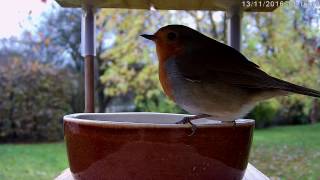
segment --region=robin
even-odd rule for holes
[[[315,90],[296,85],[271,76],[261,70],[259,66],[249,60],[239,52],[233,48],[208,37],[186,26],[180,25],[169,25],[159,29],[155,34],[151,35],[143,34],[142,37],[153,41],[156,45],[156,50],[159,62],[159,78],[163,89],[166,95],[183,109],[195,115],[196,116],[186,117],[177,123],[188,123],[192,125],[193,133],[197,127],[191,121],[197,119],[206,118],[232,122],[244,116],[254,107],[256,103],[273,97],[288,95],[294,93],[316,97],[320,97],[320,92]]]

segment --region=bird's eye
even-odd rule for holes
[[[167,34],[167,38],[172,41],[176,39],[177,37],[176,33],[172,32],[170,32]]]

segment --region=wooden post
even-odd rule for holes
[[[95,45],[95,20],[94,11],[93,7],[89,6],[85,6],[83,9],[81,33],[82,49],[82,55],[84,56],[85,64],[85,112],[88,113],[94,113],[95,104],[94,101],[94,68]]]
[[[90,55],[86,55],[88,56],[85,56],[85,112],[88,113],[93,113],[94,111],[94,73],[94,56]]]
[[[242,13],[241,9],[240,4],[238,4],[233,6],[229,8],[227,12],[228,26],[228,44],[239,51],[241,51],[241,19]]]

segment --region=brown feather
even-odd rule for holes
[[[179,69],[186,78],[210,83],[214,83],[211,81],[222,81],[228,84],[239,87],[244,88],[266,90],[281,90],[316,97],[320,97],[320,92],[318,91],[303,87],[272,77],[260,69],[259,66],[248,60],[240,53],[234,49],[230,47],[211,39],[211,42],[199,48],[193,48],[193,51],[187,52],[177,57],[177,65]],[[283,92],[279,91],[279,95],[283,95]]]

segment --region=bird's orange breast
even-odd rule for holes
[[[174,101],[173,92],[173,90],[169,80],[168,77],[165,67],[164,62],[160,61],[159,64],[159,79],[162,87],[165,93],[170,99]]]
[[[181,53],[182,48],[175,46],[164,45],[163,42],[159,41],[157,41],[156,45],[156,49],[158,57],[159,63],[159,79],[163,89],[165,93],[170,99],[174,101],[173,91],[172,86],[168,77],[168,73],[166,71],[165,64],[167,60],[171,57],[173,57]]]

